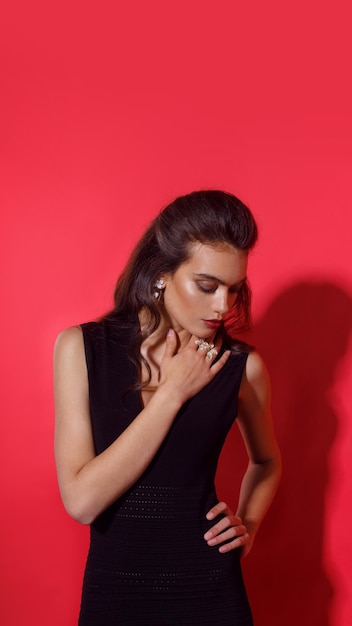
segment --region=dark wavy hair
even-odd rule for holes
[[[226,243],[243,251],[251,251],[257,240],[257,228],[256,223],[249,209],[235,195],[219,190],[202,190],[179,197],[163,209],[151,223],[135,248],[115,288],[115,307],[109,316],[117,319],[130,326],[135,350],[135,360],[140,361],[140,346],[144,339],[157,329],[160,322],[163,308],[162,302],[153,297],[155,290],[154,283],[160,275],[174,273],[182,263],[189,259],[194,242],[213,245]],[[223,333],[236,342],[236,334],[249,328],[251,319],[251,292],[248,284],[244,283],[241,287],[234,306],[224,319]],[[138,314],[142,309],[149,314],[146,328],[141,332],[138,322]]]

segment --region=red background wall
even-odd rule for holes
[[[284,459],[284,474],[279,494],[244,568],[257,626],[350,626],[352,619],[351,465],[352,461],[351,392],[351,352],[348,341],[352,317],[351,240],[351,52],[348,2],[295,2],[177,1],[78,3],[14,2],[3,11],[0,42],[2,51],[1,140],[2,179],[1,258],[2,277],[1,404],[1,623],[5,626],[75,626],[89,531],[68,518],[59,500],[52,450],[53,426],[51,358],[54,339],[61,328],[90,319],[110,307],[113,285],[130,249],[152,216],[176,195],[204,187],[221,187],[237,194],[250,205],[259,222],[262,240],[251,258],[250,277],[254,292],[255,342],[269,363],[273,378],[275,419]],[[219,469],[219,493],[233,500],[245,454],[235,430],[226,445]]]

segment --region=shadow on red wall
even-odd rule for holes
[[[273,301],[257,324],[249,339],[264,357],[269,367],[273,384],[273,408],[277,433],[283,457],[283,476],[276,499],[262,526],[252,553],[243,563],[244,571],[256,626],[329,626],[329,610],[334,591],[331,581],[324,570],[322,553],[324,536],[324,495],[329,480],[328,465],[329,451],[337,431],[339,419],[329,399],[337,365],[346,352],[352,319],[352,300],[340,287],[329,282],[304,282],[293,285],[283,292]],[[236,428],[225,445],[219,467],[218,480],[219,496],[233,501],[233,482],[229,482],[231,475],[240,473],[245,461],[245,455]]]

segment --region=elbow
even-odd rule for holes
[[[95,517],[84,511],[83,512],[69,509],[66,506],[66,510],[70,517],[79,523],[83,525],[88,525],[92,524],[95,518]]]
[[[256,459],[251,459],[249,463],[255,467],[261,468],[265,475],[273,478],[275,482],[279,483],[281,477],[282,471],[282,464],[281,455],[279,449],[276,449],[274,453],[268,457]]]
[[[277,481],[278,482],[279,482],[281,477],[282,471],[282,461],[280,451],[277,449],[276,453],[267,461],[268,464]]]
[[[92,510],[92,506],[84,499],[76,497],[63,497],[62,500],[66,511],[70,517],[79,523],[83,525],[89,525],[93,523],[97,516],[98,512]]]

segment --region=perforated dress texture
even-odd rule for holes
[[[226,436],[236,417],[238,391],[247,355],[231,355],[224,368],[205,388],[182,406],[167,436],[152,462],[134,486],[96,519],[91,526],[91,538],[83,585],[79,626],[215,626],[252,626],[252,618],[243,581],[238,550],[221,555],[216,547],[209,547],[202,536],[215,523],[206,520],[205,514],[218,500],[213,484],[219,455]],[[137,371],[129,357],[129,333],[126,329],[117,331],[115,320],[82,324],[88,373],[91,417],[95,447],[98,454],[108,447],[134,419],[142,409],[139,391],[130,391],[137,378]]]

